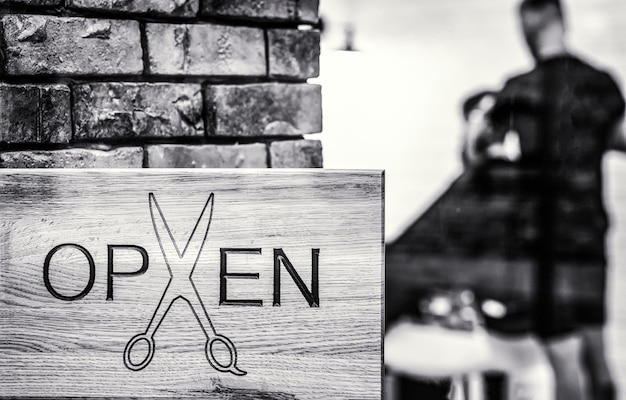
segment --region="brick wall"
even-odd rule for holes
[[[302,135],[321,132],[321,87],[306,82],[319,74],[319,33],[311,27],[318,19],[318,0],[0,0],[0,167],[257,167],[322,167],[322,149],[319,140],[304,140]]]

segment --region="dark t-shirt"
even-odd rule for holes
[[[547,276],[554,280],[552,291],[559,285],[568,284],[557,280],[586,279],[587,273],[575,273],[566,269],[578,266],[595,268],[601,276],[597,281],[596,290],[586,296],[571,296],[573,300],[554,300],[555,304],[564,303],[562,309],[553,313],[569,320],[556,322],[561,328],[555,326],[547,329],[556,332],[577,323],[600,323],[604,321],[604,305],[603,301],[605,253],[605,239],[608,223],[602,199],[602,156],[607,149],[610,131],[623,115],[625,106],[623,96],[611,76],[570,55],[566,55],[539,62],[531,72],[510,79],[499,94],[491,116],[496,136],[493,140],[500,140],[508,130],[515,130],[520,136],[521,155],[520,168],[532,178],[526,185],[529,189],[528,195],[537,197],[539,206],[535,217],[539,232],[536,250],[540,268],[553,268]],[[565,272],[559,272],[559,266],[565,266]]]

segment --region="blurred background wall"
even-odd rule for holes
[[[507,77],[531,68],[532,62],[519,31],[516,9],[518,0],[387,0],[320,0],[320,13],[325,23],[322,45],[320,82],[323,88],[324,131],[321,137],[324,148],[324,164],[326,168],[378,168],[386,170],[386,241],[391,243],[436,199],[462,171],[459,154],[462,122],[459,105],[467,95],[484,88],[500,88]],[[626,157],[612,153],[606,159],[606,202],[612,217],[612,228],[609,238],[610,261],[608,291],[609,302],[608,350],[621,391],[626,390],[626,302],[621,295],[626,289]],[[624,89],[626,75],[626,2],[622,0],[565,0],[571,49],[591,62],[609,70]],[[356,51],[342,51],[346,46],[346,30],[352,30],[352,46]]]
[[[506,77],[530,68],[532,63],[518,29],[516,10],[517,0],[469,0],[461,2],[452,0],[321,0],[320,13],[325,22],[325,31],[322,37],[321,76],[319,80],[323,84],[324,134],[315,138],[323,138],[326,168],[382,168],[387,170],[387,241],[393,240],[436,196],[461,170],[459,154],[461,127],[460,105],[465,96],[481,88],[500,88]],[[626,75],[626,2],[619,0],[571,0],[565,2],[572,47],[598,64],[610,68],[622,84]],[[345,46],[345,29],[353,27],[355,52],[338,51]]]

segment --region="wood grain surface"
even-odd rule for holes
[[[5,170],[0,172],[0,396],[11,397],[191,398],[226,399],[381,399],[381,366],[384,259],[383,216],[383,175],[379,172],[228,170]],[[155,344],[152,358],[141,368],[136,368],[148,354],[149,340],[140,340],[124,355],[131,338],[150,331]],[[211,343],[208,357],[207,338],[217,335],[225,339]],[[315,263],[319,287],[316,302],[308,301],[315,296]],[[143,259],[139,249],[145,249],[148,266],[142,274]],[[169,307],[160,307],[163,318],[153,317],[161,301]],[[280,306],[275,306],[277,285],[280,289]],[[244,300],[258,305],[245,305],[231,300]],[[305,286],[299,289],[293,271]],[[93,259],[93,270],[90,274],[89,256]],[[228,252],[219,249],[250,249]],[[275,280],[277,262],[280,279]]]

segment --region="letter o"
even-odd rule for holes
[[[68,301],[72,301],[81,299],[89,293],[93,286],[95,281],[95,263],[93,258],[87,249],[77,244],[66,243],[54,247],[47,255],[44,262],[43,275],[45,285],[50,294],[61,300]],[[57,292],[52,286],[49,277],[50,262],[54,254],[64,247],[70,247],[80,250],[85,256],[89,264],[89,281],[83,291],[76,295],[72,296],[66,296]]]

